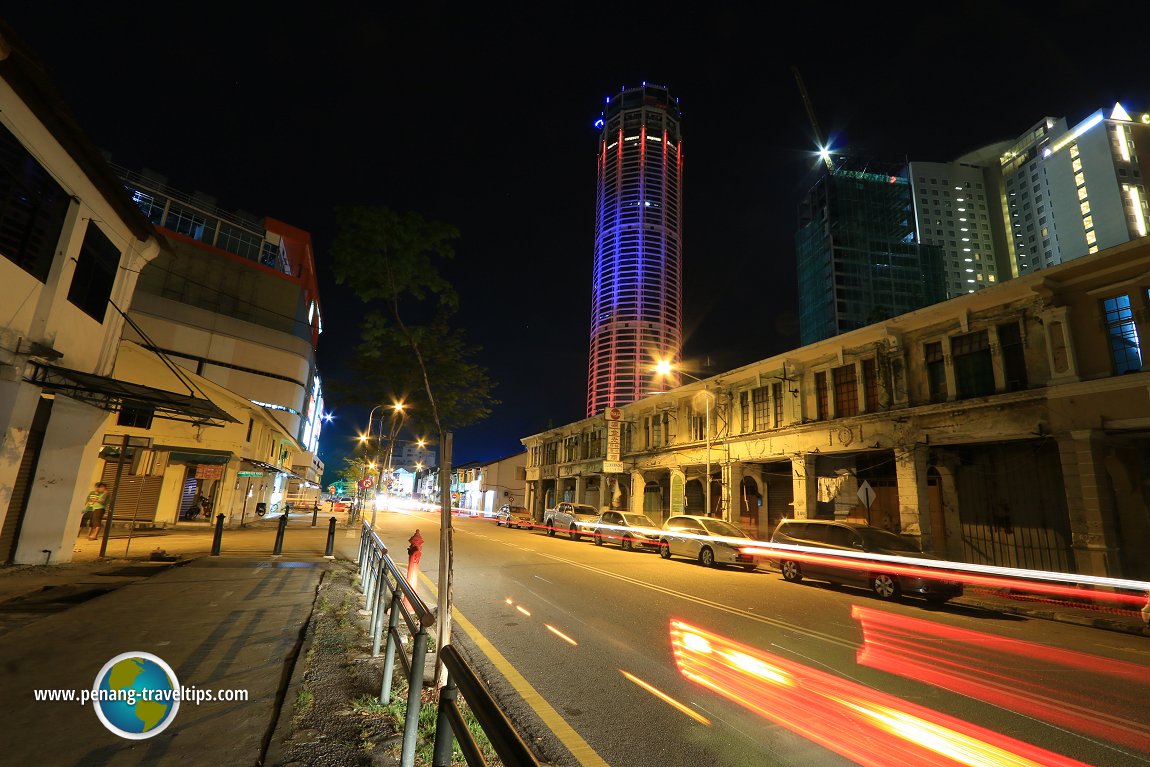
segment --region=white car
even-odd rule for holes
[[[609,541],[616,541],[623,550],[649,549],[660,550],[660,531],[658,526],[645,515],[641,513],[614,511],[604,511],[593,523],[589,523],[584,527],[591,534],[596,545],[602,545]]]
[[[756,569],[756,558],[739,552],[740,547],[753,545],[757,542],[733,524],[716,518],[696,515],[674,515],[665,520],[660,538],[660,554],[665,560],[675,556],[683,556],[697,561],[706,567],[716,567],[720,565],[740,566],[749,572]]]

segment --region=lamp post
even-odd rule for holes
[[[705,414],[706,466],[706,472],[704,489],[705,493],[706,513],[709,517],[713,510],[711,499],[711,414],[712,402],[709,390],[709,382],[681,370],[675,370],[669,361],[662,360],[657,363],[655,370],[660,376],[667,376],[674,371],[695,381],[703,384],[707,403]]]
[[[392,405],[393,412],[392,415],[392,427],[389,433],[387,453],[386,456],[386,474],[388,482],[387,488],[380,487],[385,493],[385,504],[388,509],[390,506],[390,482],[393,469],[394,445],[396,441],[396,436],[402,426],[405,413],[405,405],[401,402],[397,402]],[[398,420],[395,416],[399,416]]]
[[[376,497],[378,499],[379,487],[382,483],[384,462],[379,458],[379,452],[383,438],[382,432],[383,426],[383,420],[381,415],[378,429],[379,433],[376,442],[376,460],[372,466],[373,469],[378,467],[376,478]],[[391,404],[392,412],[393,427],[389,437],[388,464],[390,464],[391,446],[399,427],[395,425],[395,415],[403,413],[405,407],[404,403],[398,401]],[[376,405],[369,414],[369,421],[366,433],[359,435],[360,443],[369,443],[371,439],[371,429],[375,411],[384,406]],[[377,501],[373,498],[373,507],[371,525],[374,530],[378,506]]]

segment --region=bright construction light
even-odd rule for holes
[[[829,162],[831,154],[828,147],[820,147],[819,152],[819,157],[825,162]]]

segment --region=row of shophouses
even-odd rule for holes
[[[316,449],[323,404],[314,358],[321,323],[310,235],[281,222],[220,211],[210,197],[171,190],[160,175],[119,170],[92,146],[58,96],[38,62],[6,25],[0,25],[0,313],[0,563],[55,563],[70,561],[88,491],[101,479],[109,486],[117,525],[171,526],[222,515],[232,524],[253,516],[260,504],[269,512],[294,496],[316,497],[323,468]]]
[[[863,521],[918,538],[924,549],[956,561],[1150,581],[1150,371],[1143,373],[1141,344],[1150,337],[1150,239],[1144,238],[673,389],[522,440],[528,451],[526,504],[536,516],[559,499],[643,512],[658,524],[672,513],[711,514],[737,523],[753,537],[766,539],[782,518],[830,518]]]

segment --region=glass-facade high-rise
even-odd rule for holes
[[[906,165],[865,162],[849,158],[837,158],[834,171],[823,168],[801,203],[796,243],[801,342],[805,345],[945,300],[942,253],[938,246],[921,244],[915,227],[914,210]]]
[[[657,360],[680,361],[682,337],[681,231],[683,159],[679,107],[666,88],[646,83],[639,87],[625,88],[610,100],[596,124],[600,131],[597,158],[597,186],[587,411],[588,417],[641,398],[652,386],[652,369]]]

